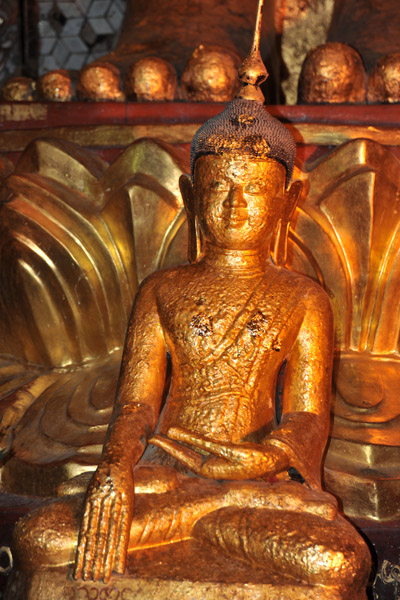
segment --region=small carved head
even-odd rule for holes
[[[208,46],[200,45],[193,53],[186,66],[182,76],[181,83],[182,95],[184,99],[195,101],[227,102],[232,99],[239,86],[239,81],[237,76],[237,72],[240,61],[240,57],[236,54],[224,48],[217,46]]]
[[[368,103],[396,103],[400,102],[400,53],[391,53],[382,57],[373,68],[370,74],[368,85]]]
[[[50,101],[67,102],[71,101],[72,95],[72,86],[71,77],[67,71],[62,69],[50,71],[41,76],[38,82],[38,92],[40,98],[46,101]]]
[[[168,62],[158,57],[147,57],[138,61],[129,67],[125,79],[125,89],[128,97],[136,99],[139,101],[170,101],[175,99],[177,91],[177,76],[174,67]]]
[[[99,101],[125,101],[125,95],[121,88],[121,81],[119,69],[113,64],[104,62],[100,63],[92,63],[84,68],[80,71],[76,87],[77,91],[78,97],[84,100]]]
[[[362,60],[358,52],[353,48],[345,44],[331,42],[316,47],[307,54],[301,72],[299,82],[299,103],[310,104],[337,103],[364,103],[366,98],[366,74]]]
[[[6,82],[1,91],[1,99],[7,102],[24,101],[32,101],[36,99],[36,81],[28,77],[13,77]]]

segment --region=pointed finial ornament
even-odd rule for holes
[[[195,174],[195,164],[198,158],[205,155],[221,155],[226,154],[259,159],[272,158],[284,165],[287,176],[285,185],[289,185],[293,169],[296,152],[296,145],[293,137],[287,128],[269,113],[264,106],[264,97],[259,86],[266,80],[268,73],[262,61],[259,49],[263,4],[263,0],[259,0],[256,24],[251,51],[239,69],[239,76],[242,86],[235,98],[228,103],[223,111],[205,122],[196,133],[191,143],[191,173],[193,182]]]
[[[244,99],[257,101],[264,105],[264,96],[259,86],[268,78],[268,72],[262,60],[259,48],[264,0],[259,0],[258,6],[256,23],[251,51],[240,67],[238,73],[239,79],[242,83],[242,86],[236,94],[236,98],[240,98]]]

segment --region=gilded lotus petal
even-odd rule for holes
[[[339,147],[307,173],[308,191],[295,216],[291,231],[290,266],[315,278],[324,286],[331,298],[334,310],[337,355],[335,370],[335,420],[333,436],[381,444],[400,445],[399,428],[392,425],[399,422],[398,396],[400,389],[400,316],[398,299],[400,291],[400,163],[391,151],[373,141],[359,139]]]
[[[79,471],[70,468],[73,462],[95,464],[99,455],[112,408],[126,326],[135,292],[141,280],[156,268],[184,260],[186,248],[183,207],[177,183],[185,165],[179,153],[160,142],[143,139],[129,146],[111,166],[78,146],[54,139],[38,139],[28,146],[15,169],[4,182],[0,190],[2,205],[0,259],[2,266],[0,277],[0,302],[2,310],[0,353],[0,388],[6,409],[2,424],[3,450],[9,449],[12,440],[13,459],[4,470],[4,484],[15,490],[15,461],[34,464],[68,463],[60,477]]]

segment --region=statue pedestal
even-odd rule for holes
[[[172,545],[168,545],[131,553],[128,560],[128,566],[124,576],[113,575],[108,584],[79,581],[74,581],[71,576],[71,569],[66,567],[42,569],[36,571],[26,579],[16,570],[8,587],[5,598],[9,600],[99,600],[103,599],[122,600],[148,600],[152,598],[174,600],[220,600],[225,598],[231,600],[347,600],[358,600],[365,599],[367,595],[357,596],[352,590],[340,591],[337,588],[294,584],[289,581],[282,581],[281,577],[268,575],[267,570],[241,563],[221,554],[221,551],[191,540]]]

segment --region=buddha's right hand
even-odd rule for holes
[[[134,504],[134,491],[133,476],[131,466],[124,468],[119,465],[110,464],[103,462],[99,466],[93,477],[88,489],[78,543],[74,575],[75,578],[108,581],[113,570],[122,574],[125,569],[127,551]]]

